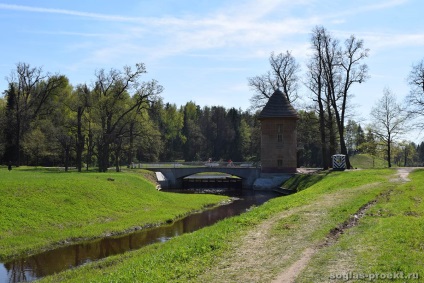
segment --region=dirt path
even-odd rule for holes
[[[375,184],[369,184],[364,186],[347,190],[327,194],[311,203],[282,212],[264,221],[253,229],[244,237],[239,242],[230,255],[224,258],[220,258],[219,261],[213,269],[197,278],[197,282],[272,282],[277,277],[276,282],[292,282],[307,264],[316,251],[316,247],[325,244],[312,241],[317,228],[325,224],[328,218],[328,211],[347,201],[348,198],[367,190]]]
[[[311,259],[314,254],[319,251],[320,247],[307,247],[303,252],[300,259],[294,263],[277,277],[278,278],[272,282],[277,283],[291,283],[295,281],[295,280],[306,266]],[[374,203],[370,202],[369,204],[361,208],[354,216],[349,222],[352,223],[345,223],[341,225],[346,227],[340,229],[340,231],[336,231],[340,234],[344,232],[342,230],[355,226],[358,220],[363,216],[365,211]],[[405,168],[397,168],[397,177],[390,181],[397,182],[406,182],[410,181],[409,177],[409,173],[418,168],[409,167]],[[331,234],[326,238],[331,241],[332,235]],[[328,244],[327,242],[321,246],[327,246]],[[337,239],[333,240],[333,244]]]
[[[405,167],[403,168],[398,168],[397,170],[398,180],[402,182],[406,182],[410,181],[409,176],[410,173],[419,168],[413,167]]]
[[[346,229],[353,226],[364,213],[367,208],[363,207],[348,221],[352,223],[343,223],[328,235],[324,242],[314,242],[314,235],[316,228],[328,222],[328,212],[357,195],[378,183],[327,194],[309,204],[287,210],[280,213],[271,218],[264,221],[253,229],[236,244],[232,253],[226,257],[220,258],[215,267],[196,279],[197,282],[273,282],[277,283],[294,282],[299,275],[308,265],[313,256],[323,248],[337,242],[338,236],[343,233],[342,229]],[[416,168],[400,168],[392,181],[407,182],[409,173]]]

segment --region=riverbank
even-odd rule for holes
[[[374,272],[414,272],[424,274],[422,254],[422,217],[424,210],[422,203],[424,171],[419,171],[411,175],[411,182],[405,184],[396,175],[396,170],[364,170],[326,173],[321,176],[315,176],[316,182],[306,189],[296,194],[275,199],[240,216],[224,220],[213,226],[175,238],[163,244],[155,244],[136,251],[113,257],[50,277],[45,278],[42,282],[75,282],[83,280],[93,282],[269,282],[277,282],[291,282],[297,278],[297,282],[327,282],[348,272],[360,272],[364,274]],[[392,252],[400,252],[400,257],[395,260],[391,257],[398,255]],[[311,177],[306,176],[305,181],[310,183]],[[408,230],[402,228],[402,223],[406,223]],[[387,225],[393,225],[393,229],[387,229]]]
[[[4,262],[21,254],[31,254],[45,250],[86,240],[127,233],[144,227],[172,221],[191,212],[199,210],[207,206],[217,204],[229,198],[223,196],[205,195],[185,195],[169,193],[164,193],[157,191],[154,183],[148,180],[150,172],[141,170],[136,170],[125,173],[79,173],[75,172],[69,173],[52,169],[14,168],[10,172],[5,169],[0,170],[0,261]]]

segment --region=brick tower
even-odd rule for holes
[[[297,134],[296,125],[299,118],[296,111],[292,106],[283,92],[277,89],[273,94],[261,112],[258,118],[261,122],[261,161],[263,173],[295,173],[297,166]]]

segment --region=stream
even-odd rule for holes
[[[185,233],[189,233],[213,224],[225,218],[241,214],[254,205],[259,206],[270,199],[281,195],[272,192],[252,191],[246,191],[228,192],[224,191],[224,194],[237,198],[233,202],[189,215],[168,225],[145,229],[124,235],[99,239],[92,241],[66,246],[51,250],[27,257],[17,259],[4,263],[0,263],[0,282],[29,282],[40,278],[114,255],[141,248],[147,245],[160,242],[165,242],[172,238]]]

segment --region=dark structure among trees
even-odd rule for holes
[[[288,173],[296,172],[297,164],[297,134],[296,125],[299,118],[296,111],[292,106],[285,95],[281,90],[277,89],[273,94],[261,112],[258,118],[261,122],[261,154],[262,172],[267,173],[277,173],[281,172]]]

